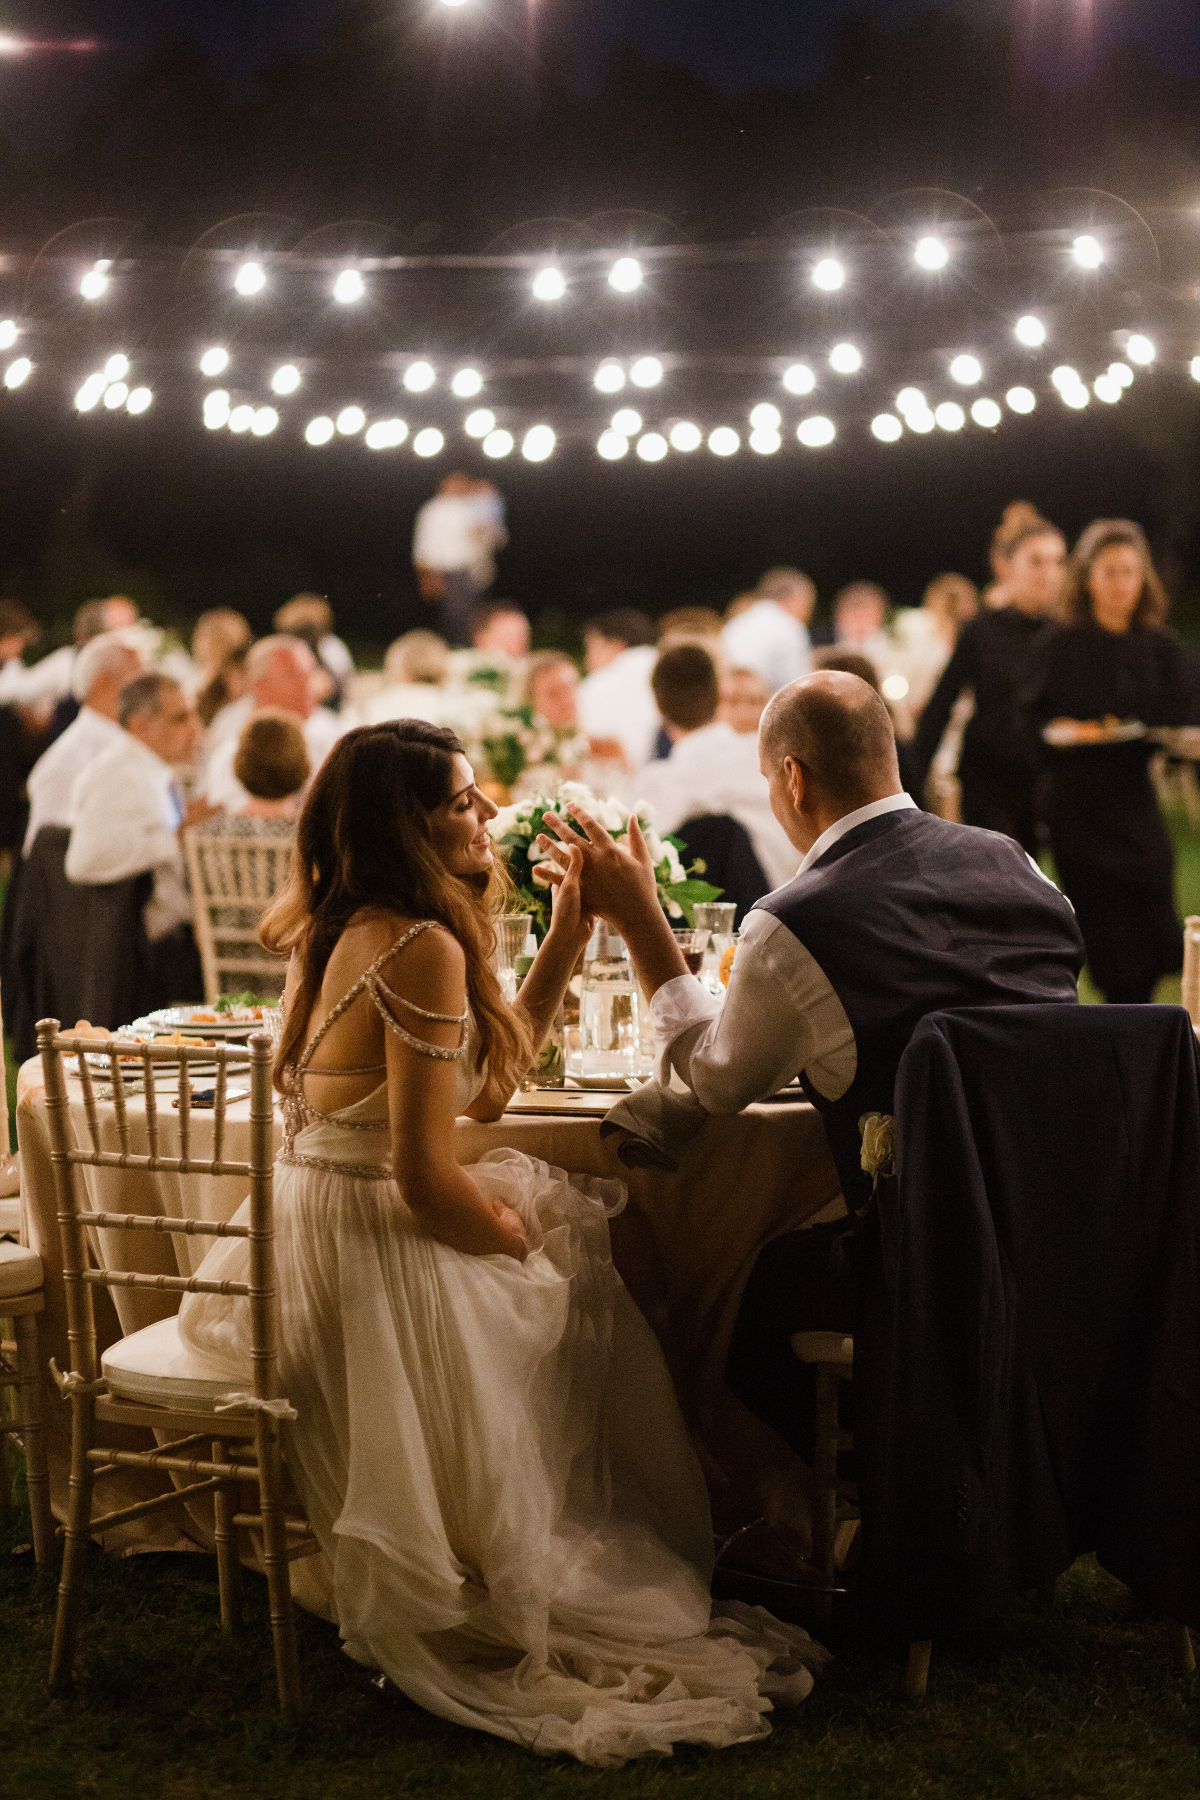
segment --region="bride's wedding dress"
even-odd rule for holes
[[[386,1086],[328,1116],[293,1100],[275,1184],[282,1390],[299,1414],[284,1440],[289,1467],[333,1572],[336,1613],[347,1652],[433,1712],[544,1752],[565,1752],[602,1767],[682,1741],[724,1746],[767,1736],[771,1699],[801,1700],[826,1654],[803,1632],[743,1606],[709,1616],[713,1543],[706,1491],[657,1342],[612,1267],[607,1222],[625,1203],[622,1183],[568,1175],[512,1150],[495,1150],[468,1171],[477,1184],[521,1215],[530,1247],[527,1260],[461,1254],[431,1237],[407,1210],[391,1172]],[[181,1306],[180,1334],[245,1384],[250,1366],[246,1303],[194,1293]],[[387,1024],[420,1050],[458,1060],[460,1111],[479,1093],[470,1020],[464,1020],[464,1052],[438,1051],[399,1025],[394,1009],[419,1011],[385,986],[377,970],[416,933],[411,931],[372,966],[320,1028],[299,1062],[294,1090],[331,1019],[364,990]],[[205,1278],[231,1278],[248,1255],[245,1239],[224,1239],[204,1259]]]

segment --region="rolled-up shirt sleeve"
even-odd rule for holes
[[[680,976],[661,987],[653,997],[657,1079],[664,1084],[675,1074],[711,1114],[728,1115],[787,1086],[802,1070],[821,1095],[835,1100],[851,1085],[856,1069],[856,1047],[849,1020],[829,981],[808,951],[774,915],[752,910],[743,926],[724,1004],[691,976]]]

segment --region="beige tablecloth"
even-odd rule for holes
[[[787,1518],[793,1459],[784,1445],[733,1402],[720,1379],[732,1325],[749,1270],[762,1244],[838,1204],[838,1184],[819,1117],[808,1104],[773,1101],[707,1124],[677,1175],[623,1169],[612,1140],[601,1141],[598,1117],[550,1117],[511,1112],[495,1125],[459,1120],[455,1131],[457,1160],[468,1165],[496,1147],[511,1147],[569,1172],[621,1178],[630,1189],[630,1206],[613,1224],[613,1258],[665,1345],[717,1490],[726,1484],[729,1518],[744,1512]],[[53,1176],[40,1064],[33,1059],[19,1071],[17,1117],[21,1157],[24,1236],[45,1263],[44,1357],[67,1367],[67,1329]],[[229,1219],[245,1196],[245,1183],[228,1179],[85,1169],[90,1208],[185,1218]],[[170,1274],[194,1272],[212,1240],[156,1233],[103,1232],[95,1246],[96,1259],[126,1270]],[[129,1289],[93,1289],[100,1347],[177,1310],[177,1297]],[[118,1527],[103,1540],[110,1550],[208,1548],[202,1520],[187,1537],[168,1514]],[[67,1410],[46,1376],[52,1501],[57,1516],[65,1516],[69,1441]],[[166,1485],[138,1470],[105,1477],[104,1506],[115,1510]],[[225,1155],[248,1157],[248,1099],[229,1108]],[[146,1150],[143,1101],[129,1101],[133,1150]],[[159,1110],[161,1151],[172,1155],[177,1122],[167,1103]],[[192,1114],[193,1155],[210,1143],[211,1117]],[[82,1104],[72,1104],[76,1141],[87,1141]],[[110,1109],[100,1104],[102,1124],[113,1133],[103,1147],[119,1149]],[[131,1448],[145,1442],[144,1433],[121,1434]],[[293,1566],[299,1581],[312,1566],[303,1561]]]

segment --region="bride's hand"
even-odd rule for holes
[[[568,853],[565,866],[553,886],[551,927],[557,934],[561,932],[575,939],[581,947],[586,946],[594,927],[594,915],[587,910],[584,904],[582,889],[584,859],[581,851],[574,847]]]
[[[488,1204],[499,1226],[508,1240],[500,1253],[510,1256],[521,1262],[528,1256],[528,1246],[523,1223],[519,1214],[499,1199],[490,1199]]]

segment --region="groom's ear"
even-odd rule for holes
[[[806,787],[806,778],[803,766],[791,755],[784,757],[783,772],[791,801],[796,813],[802,810]]]

